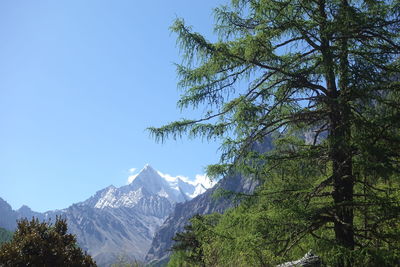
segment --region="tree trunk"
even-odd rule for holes
[[[344,120],[343,115],[338,112],[331,115],[331,123],[332,129],[330,138],[331,146],[331,156],[333,163],[333,183],[334,188],[333,195],[334,203],[336,207],[335,212],[335,218],[334,227],[336,239],[339,244],[351,250],[355,249],[354,248],[353,212],[352,202],[353,200],[353,192],[354,184],[352,172],[352,158],[350,145],[348,137],[350,133],[350,127]]]
[[[349,86],[348,42],[346,38],[349,25],[347,25],[349,13],[349,6],[347,0],[342,0],[341,3],[340,13],[338,19],[344,23],[341,28],[342,36],[340,43],[339,66],[339,85],[340,91],[336,90],[330,117],[331,123],[331,134],[330,138],[331,150],[331,155],[333,163],[333,182],[334,189],[333,194],[333,198],[335,206],[335,213],[334,228],[336,240],[338,244],[349,250],[355,250],[353,220],[354,216],[352,203],[353,199],[354,183],[352,164],[351,137],[351,107],[350,109],[351,92]],[[351,259],[344,259],[338,264],[341,266],[351,266]]]
[[[320,15],[323,19],[320,26],[321,34],[321,51],[323,55],[323,61],[325,72],[325,76],[327,91],[327,104],[329,112],[329,122],[330,126],[329,139],[329,154],[333,164],[333,200],[335,205],[334,216],[334,225],[335,239],[337,244],[349,250],[354,250],[353,208],[352,206],[354,185],[352,170],[351,133],[351,123],[350,121],[351,111],[349,103],[350,97],[348,73],[349,73],[348,50],[347,40],[343,37],[340,43],[339,69],[337,74],[333,66],[335,65],[331,44],[331,40],[332,36],[326,33],[327,18],[325,0],[319,0],[319,11]],[[346,20],[348,4],[346,0],[342,0],[341,5],[340,16],[345,25]],[[339,266],[351,266],[351,260],[343,260],[338,263]],[[337,88],[336,83],[337,77],[339,78]],[[339,29],[344,32],[347,29]]]

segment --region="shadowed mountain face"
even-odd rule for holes
[[[0,197],[0,227],[7,229],[5,230],[13,231],[16,229],[17,225],[17,220],[21,218],[30,218],[35,217],[39,219],[39,220],[43,220],[47,218],[45,213],[41,213],[32,211],[29,207],[24,205],[19,209],[14,211],[10,205],[4,200]]]
[[[67,219],[69,231],[77,236],[78,244],[90,254],[100,266],[105,266],[116,261],[118,257],[123,256],[128,260],[143,260],[150,246],[156,231],[162,224],[166,218],[173,210],[174,206],[178,203],[191,199],[196,193],[205,190],[199,190],[199,185],[177,178],[168,180],[150,166],[146,165],[130,184],[118,188],[110,186],[101,190],[85,201],[73,205],[65,209],[40,213],[34,212],[28,206],[23,206],[18,210],[14,211],[9,204],[0,198],[0,226],[13,231],[16,227],[16,220],[20,218],[30,218],[35,217],[42,221],[50,219],[54,222],[57,215],[61,215]]]
[[[233,206],[233,204],[231,200],[224,197],[214,199],[213,194],[218,188],[238,192],[252,192],[258,184],[256,180],[246,179],[238,175],[223,178],[216,186],[202,194],[191,200],[183,203],[178,203],[162,225],[158,230],[152,242],[151,247],[145,259],[146,262],[161,261],[165,259],[169,256],[173,241],[172,239],[177,232],[183,231],[184,227],[188,222],[190,218],[197,214],[209,214],[215,212],[222,213],[227,209]]]
[[[17,216],[16,212],[12,210],[12,207],[5,201],[1,198],[0,199],[0,227],[2,227],[8,230],[14,230],[16,226],[16,222]]]
[[[210,214],[215,212],[222,213],[227,209],[233,206],[234,204],[231,199],[223,197],[217,198],[213,197],[214,192],[220,188],[233,192],[252,193],[259,183],[255,180],[249,178],[245,178],[239,175],[229,175],[217,183],[217,185],[191,200],[183,203],[178,203],[157,232],[153,240],[149,251],[145,258],[146,262],[150,262],[154,263],[167,261],[170,254],[170,250],[173,244],[173,238],[177,232],[182,232],[185,226],[188,222],[190,218],[197,214]],[[255,143],[251,149],[260,153],[268,151],[272,149],[272,141],[270,137],[266,137],[263,143]]]

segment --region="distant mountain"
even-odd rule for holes
[[[41,220],[54,219],[58,215],[64,216],[67,220],[70,233],[76,234],[79,245],[93,257],[100,266],[105,266],[115,261],[120,255],[130,259],[143,260],[150,246],[155,233],[167,217],[173,210],[176,204],[189,200],[205,191],[206,186],[188,180],[182,177],[173,177],[167,176],[153,169],[150,165],[146,165],[134,178],[130,184],[118,188],[112,185],[97,192],[87,200],[73,205],[65,209],[40,213],[35,212],[25,205],[14,212],[9,204],[0,198],[0,226],[12,231],[16,226],[16,219],[25,217],[30,218],[34,216]]]
[[[14,230],[16,227],[16,219],[17,221],[18,216],[17,212],[13,211],[11,206],[4,200],[1,197],[0,199],[0,227],[4,228],[8,230]]]
[[[213,195],[217,189],[222,189],[234,192],[252,193],[259,183],[259,182],[253,179],[243,177],[237,174],[231,174],[221,180],[213,187],[189,201],[177,204],[171,213],[156,233],[148,253],[145,258],[146,262],[157,265],[158,263],[167,262],[173,242],[172,238],[174,237],[177,232],[182,232],[185,226],[188,222],[190,218],[197,214],[208,214],[216,212],[221,213],[235,204],[231,199],[225,197],[215,198]],[[268,136],[261,142],[254,143],[251,149],[261,153],[268,151],[272,149],[272,139]]]

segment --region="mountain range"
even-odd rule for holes
[[[207,183],[203,184],[190,181],[182,177],[173,177],[167,176],[153,169],[150,165],[146,165],[138,174],[133,177],[131,183],[118,188],[112,185],[97,192],[90,198],[82,202],[74,204],[65,209],[41,213],[32,211],[29,207],[23,206],[17,210],[13,210],[7,202],[0,198],[0,227],[10,230],[16,229],[16,220],[22,218],[30,218],[35,217],[41,220],[55,220],[55,216],[62,216],[67,219],[69,231],[77,236],[78,244],[90,254],[100,266],[106,266],[115,261],[119,257],[123,256],[128,260],[144,260],[156,232],[178,203],[186,202],[205,192],[213,184]]]

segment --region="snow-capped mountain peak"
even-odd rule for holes
[[[190,181],[187,177],[179,176],[174,177],[170,175],[161,173],[148,164],[146,164],[139,173],[132,175],[129,179],[132,181],[127,185],[118,188],[111,186],[97,192],[96,195],[84,202],[98,209],[109,208],[118,208],[122,207],[131,208],[137,206],[141,199],[152,196],[155,196],[166,200],[172,205],[179,202],[183,202],[191,199],[200,194],[204,193],[209,186],[199,183],[195,183],[198,181]]]
[[[151,165],[147,163],[140,172],[141,173],[146,172],[153,173],[157,173],[157,172]]]

